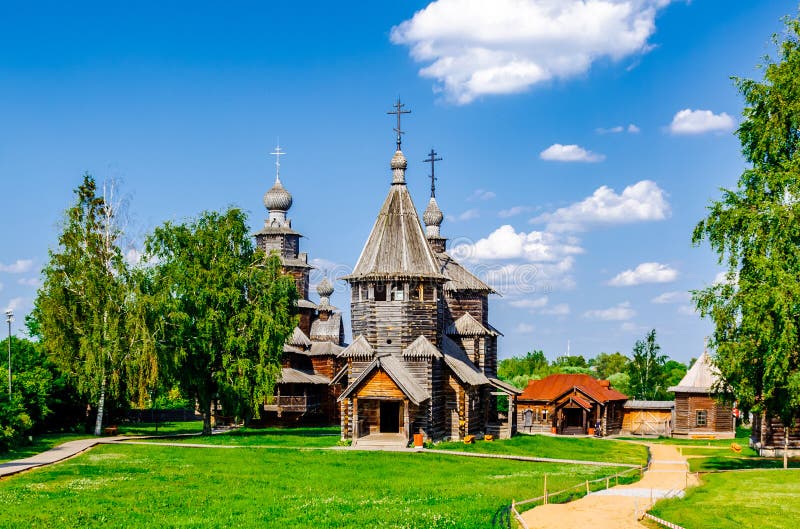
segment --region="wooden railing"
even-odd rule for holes
[[[281,395],[273,397],[271,404],[284,411],[288,411],[303,412],[318,408],[320,404],[320,400],[316,397],[311,397],[304,395],[292,396],[294,395]]]

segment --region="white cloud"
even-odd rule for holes
[[[670,304],[683,303],[688,301],[692,298],[689,293],[684,291],[671,291],[663,293],[656,297],[651,300],[652,303],[657,304]]]
[[[695,307],[690,305],[683,305],[679,307],[678,306],[677,312],[682,315],[691,316],[697,316],[698,314]]]
[[[727,113],[723,112],[717,115],[709,110],[692,110],[687,108],[679,111],[675,115],[669,127],[670,133],[680,135],[692,135],[701,134],[709,132],[724,132],[732,130],[735,126],[734,121]]]
[[[32,277],[30,278],[21,278],[16,282],[19,284],[25,286],[38,288],[41,284],[40,278],[36,277]]]
[[[436,0],[414,14],[412,18],[391,29],[391,41],[396,44],[407,45],[414,60],[428,64],[419,71],[421,76],[435,79],[438,83],[436,90],[445,93],[447,99],[458,104],[466,104],[484,95],[508,94],[521,92],[536,84],[555,79],[565,79],[586,73],[595,61],[609,58],[616,61],[647,52],[650,47],[648,40],[655,31],[655,18],[659,10],[669,4],[669,0],[518,0]]]
[[[730,278],[727,271],[722,271],[717,273],[712,283],[714,285],[721,285],[725,284],[736,285],[738,282],[738,273],[734,273]]]
[[[684,291],[670,291],[661,294],[650,300],[655,304],[674,304],[687,302],[691,300],[691,293]]]
[[[465,211],[457,215],[447,215],[447,220],[453,222],[466,221],[475,219],[480,217],[480,210],[473,208]]]
[[[579,246],[577,238],[564,236],[544,231],[518,232],[510,225],[503,225],[486,237],[472,244],[466,243],[455,246],[452,251],[457,258],[476,261],[481,260],[521,259],[531,262],[547,261],[551,262],[561,260],[565,257],[583,253],[583,249]]]
[[[19,297],[15,297],[10,300],[8,304],[5,308],[4,311],[17,311],[18,308],[23,305],[24,299],[25,298]]]
[[[529,334],[535,331],[535,327],[532,325],[525,323],[521,323],[516,326],[515,331],[519,333]]]
[[[498,217],[505,218],[509,218],[524,213],[529,212],[533,210],[533,208],[526,206],[513,206],[513,207],[499,211],[498,213]]]
[[[490,200],[496,197],[496,193],[482,189],[477,189],[466,199],[470,201],[479,200]]]
[[[629,321],[621,324],[620,328],[623,332],[630,333],[638,333],[650,330],[646,327]]]
[[[9,264],[0,263],[0,272],[13,273],[25,273],[31,270],[33,264],[32,260],[21,259]]]
[[[584,313],[584,317],[595,320],[612,321],[623,321],[632,319],[636,315],[636,311],[632,309],[629,302],[623,302],[613,307],[601,309],[590,310]]]
[[[612,127],[606,128],[599,128],[594,130],[599,134],[615,134],[625,132],[635,134],[640,132],[640,128],[634,124],[630,124],[626,127],[620,125]]]
[[[570,314],[570,308],[568,304],[564,303],[561,303],[550,307],[547,307],[539,311],[539,314],[545,315],[558,316],[564,316]]]
[[[629,269],[620,273],[607,282],[611,286],[634,286],[647,283],[664,283],[671,282],[677,279],[678,274],[677,270],[667,265],[655,262],[640,263],[635,269]]]
[[[654,181],[644,180],[625,188],[621,194],[606,186],[601,186],[588,198],[559,209],[552,213],[547,213],[532,219],[532,223],[546,223],[548,230],[557,232],[585,230],[588,226],[595,225],[623,224],[636,222],[664,220],[670,216],[671,210],[664,191]]]
[[[574,144],[564,145],[556,143],[552,145],[540,153],[540,159],[548,161],[571,162],[584,162],[591,163],[603,161],[606,157],[601,154],[594,153]]]
[[[548,297],[546,296],[535,298],[525,298],[521,299],[513,300],[509,302],[510,305],[517,308],[534,309],[539,309],[545,307],[548,303]]]

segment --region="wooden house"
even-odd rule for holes
[[[672,433],[675,401],[629,400],[624,405],[623,423],[621,433],[631,435],[671,437]]]
[[[299,298],[297,307],[300,318],[299,324],[284,347],[281,375],[276,385],[275,396],[264,405],[266,422],[286,422],[311,421],[318,423],[337,424],[340,419],[337,401],[341,388],[331,382],[344,363],[337,358],[344,348],[344,328],[341,313],[329,303],[335,287],[324,277],[316,289],[320,299],[319,304],[309,300],[309,276],[312,266],[308,264],[308,255],[299,251],[301,234],[292,229],[291,219],[287,218],[287,213],[293,203],[292,195],[283,187],[279,171],[274,185],[264,196],[264,203],[269,213],[263,228],[255,234],[256,244],[267,253],[277,252],[281,259],[283,271],[294,277]]]
[[[445,253],[446,242],[438,230],[444,218],[436,202],[434,187],[424,217],[428,229],[424,231],[406,184],[405,175],[407,164],[398,139],[397,149],[391,161],[392,181],[387,195],[352,273],[345,277],[351,287],[352,342],[340,355],[347,365],[334,379],[343,387],[340,397],[342,437],[363,444],[384,439],[404,446],[417,433],[428,439],[460,439],[467,435],[495,434],[512,435],[513,421],[501,422],[496,410],[496,394],[510,395],[511,407],[516,390],[496,379],[498,332],[488,322],[488,296],[494,291]]]
[[[750,444],[761,456],[770,457],[782,457],[785,449],[790,457],[800,457],[800,419],[795,420],[793,426],[788,429],[788,441],[786,435],[786,431],[782,423],[779,419],[762,414],[753,416]]]
[[[675,414],[673,436],[731,438],[735,437],[735,424],[732,406],[718,401],[715,397],[715,388],[719,382],[719,378],[708,354],[704,351],[677,386],[671,387],[667,390],[675,393]]]
[[[613,389],[607,380],[598,380],[587,374],[554,374],[539,380],[530,381],[527,387],[517,399],[517,418],[518,430],[523,433],[548,432],[564,435],[592,435],[599,426],[601,435],[618,434],[622,428],[624,404],[627,400],[627,396]]]

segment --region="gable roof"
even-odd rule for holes
[[[445,283],[444,288],[447,291],[452,291],[473,290],[485,293],[497,293],[494,289],[485,283],[465,268],[446,252],[436,253],[436,256],[439,262],[441,272],[450,279]]]
[[[402,355],[404,358],[413,359],[420,359],[441,358],[442,354],[425,336],[421,335],[402,351]]]
[[[610,401],[627,400],[627,396],[606,385],[608,381],[600,381],[589,375],[583,374],[554,374],[539,380],[530,381],[525,389],[518,398],[519,401],[544,401],[549,402],[560,397],[574,389],[576,389],[597,402],[604,403]]]
[[[350,396],[369,376],[374,371],[381,369],[387,374],[403,393],[417,406],[430,398],[428,392],[414,380],[410,373],[405,368],[400,361],[388,354],[375,358],[347,388],[343,391],[337,401],[341,401]]]
[[[719,383],[718,373],[712,362],[710,357],[705,350],[681,380],[677,386],[669,387],[668,391],[680,393],[714,393],[714,387]]]
[[[285,384],[289,383],[294,384],[329,384],[331,380],[324,376],[311,373],[293,368],[282,368],[280,380],[278,380],[278,384]]]
[[[352,273],[343,278],[349,280],[396,278],[423,278],[446,279],[439,269],[439,263],[426,238],[416,210],[405,183],[393,183]]]
[[[307,353],[308,356],[338,356],[345,348],[329,341],[320,341],[318,342],[313,342],[310,349]]]
[[[360,334],[353,342],[342,351],[339,355],[340,358],[367,359],[372,359],[375,353],[375,352],[367,340]]]
[[[287,342],[288,344],[296,347],[305,348],[309,347],[313,344],[311,341],[299,327],[295,327],[292,335]]]
[[[520,395],[522,392],[522,390],[506,382],[496,378],[489,377],[489,381],[495,388],[499,389],[504,392],[515,395]]]
[[[442,336],[442,351],[444,355],[445,364],[450,368],[459,380],[466,384],[474,386],[490,384],[489,380],[474,364],[468,357],[464,351],[452,340],[446,336]]]
[[[495,336],[498,334],[493,331],[488,329],[484,326],[474,317],[469,312],[465,312],[463,315],[448,325],[445,331],[446,335],[455,336],[453,335],[470,337],[475,336]]]

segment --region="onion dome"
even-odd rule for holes
[[[428,205],[423,214],[423,220],[426,226],[440,226],[444,220],[444,216],[437,203],[435,198],[431,197],[429,201]]]
[[[329,298],[334,292],[334,287],[326,276],[317,286],[317,292],[321,298]]]
[[[392,158],[390,163],[393,174],[393,184],[405,184],[405,171],[407,168],[407,161],[402,151],[398,149]]]
[[[274,185],[270,190],[266,192],[263,199],[265,207],[269,210],[283,211],[287,211],[291,208],[293,201],[292,195],[284,188],[279,178],[276,178],[276,181]]]

